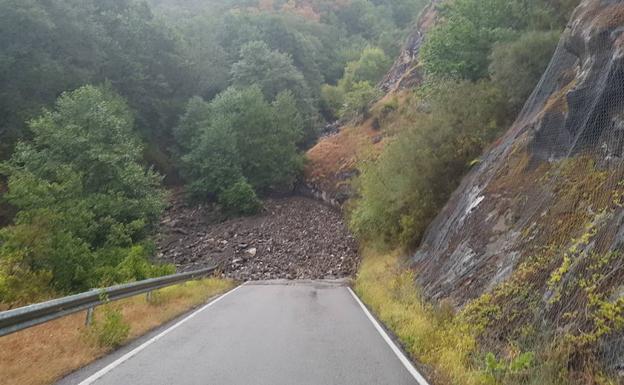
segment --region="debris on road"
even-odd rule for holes
[[[239,280],[302,279],[331,279],[348,277],[355,273],[359,260],[357,243],[344,224],[340,212],[317,201],[308,198],[294,197],[266,200],[263,212],[256,216],[226,220],[213,206],[192,206],[185,203],[181,196],[177,195],[173,199],[162,220],[157,240],[158,262],[174,263],[179,271],[195,270],[217,263],[221,265],[225,276]]]

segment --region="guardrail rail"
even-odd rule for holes
[[[212,274],[217,270],[216,266],[191,272],[181,273],[100,289],[94,289],[87,292],[6,311],[0,313],[0,337],[68,315],[87,309],[87,323],[91,322],[94,308],[102,304],[145,293],[150,293],[155,290],[208,276]]]

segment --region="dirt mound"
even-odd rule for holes
[[[342,221],[341,213],[321,203],[307,198],[295,197],[266,200],[263,213],[253,217],[224,220],[216,209],[210,206],[188,206],[177,196],[163,217],[157,242],[158,252],[158,262],[174,263],[180,271],[188,271],[219,264],[226,276],[240,280],[341,278],[349,276],[356,272],[358,261],[357,244]]]

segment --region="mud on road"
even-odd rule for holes
[[[300,279],[331,279],[348,277],[355,273],[359,261],[357,243],[347,229],[340,212],[317,201],[308,198],[294,197],[266,200],[263,212],[257,216],[225,220],[219,212],[211,205],[196,206],[188,205],[178,193],[172,200],[161,221],[159,234],[157,238],[157,262],[174,263],[179,271],[189,271],[219,263],[225,276],[239,280]]]

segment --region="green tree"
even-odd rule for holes
[[[188,188],[195,197],[202,199],[217,199],[220,195],[242,179],[249,184],[259,193],[292,189],[302,167],[302,158],[298,151],[297,144],[301,139],[304,123],[292,93],[288,91],[280,92],[272,104],[267,102],[259,86],[242,89],[230,88],[219,95],[209,104],[197,99],[192,99],[176,132],[183,152],[187,147],[189,151],[181,155],[181,170],[188,183]]]
[[[345,75],[343,81],[349,84],[352,82],[367,82],[371,84],[377,84],[387,72],[393,61],[380,48],[370,47],[363,50],[358,61],[348,63],[345,69]]]
[[[294,98],[291,93],[279,94],[273,107],[266,101],[259,87],[252,87],[243,90],[231,89],[227,90],[212,102],[212,107],[214,124],[218,125],[234,135],[238,152],[240,156],[240,163],[243,174],[256,191],[262,193],[272,190],[288,189],[294,184],[298,171],[300,160],[295,144],[297,139],[301,138],[301,117],[296,111]]]
[[[219,196],[219,203],[224,211],[227,213],[237,215],[252,215],[257,213],[262,207],[262,203],[258,198],[252,187],[245,179],[241,178],[240,180],[222,192]]]
[[[301,139],[311,144],[316,138],[318,122],[318,109],[315,102],[311,96],[310,91],[304,77],[293,64],[292,59],[289,55],[272,50],[262,41],[249,42],[241,48],[240,60],[232,66],[232,78],[234,86],[242,89],[254,85],[259,86],[267,100],[274,100],[280,92],[289,91],[296,101],[298,109],[305,121],[304,130],[305,134]]]
[[[0,236],[3,240],[0,253],[5,275],[11,275],[11,271],[51,272],[53,286],[60,291],[80,290],[97,285],[102,277],[98,269],[119,265],[127,255],[125,250],[144,240],[163,209],[163,194],[159,187],[161,178],[156,173],[141,166],[141,144],[133,132],[133,117],[124,101],[110,89],[87,86],[63,95],[58,99],[54,110],[49,110],[29,124],[34,140],[30,143],[21,142],[10,160],[1,166],[8,177],[9,190],[6,196],[7,201],[20,210],[13,226],[3,229]]]
[[[492,79],[508,96],[511,109],[514,114],[520,110],[541,77],[551,59],[560,37],[559,32],[543,32],[531,31],[522,35],[516,40],[506,43],[499,43],[493,47],[489,69]]]
[[[174,132],[178,147],[179,165],[180,172],[187,183],[187,189],[193,198],[201,200],[215,199],[223,191],[242,178],[239,155],[235,137],[227,125],[220,124],[223,117],[213,116],[212,111],[212,106],[196,96],[188,102],[186,111]]]
[[[284,54],[277,51],[272,51],[267,44],[261,41],[256,41],[245,44],[240,51],[240,60],[232,66],[232,80],[234,87],[243,88],[255,85],[259,86],[267,100],[273,100],[281,92],[287,90],[291,91],[303,102],[309,102],[309,93],[307,85],[303,76],[293,64],[292,58],[288,54]]]
[[[321,93],[322,107],[327,115],[334,117],[339,117],[346,120],[351,119],[366,112],[369,103],[379,96],[379,91],[373,86],[379,82],[392,63],[382,49],[369,47],[363,50],[360,54],[358,60],[349,62],[346,66],[343,78],[339,81],[337,86],[325,85],[321,88]]]
[[[352,119],[360,115],[365,114],[368,109],[369,104],[380,95],[380,91],[368,82],[357,82],[352,85],[350,90],[344,94],[344,103],[339,111],[340,117],[344,119]]]
[[[547,0],[458,0],[441,6],[442,22],[430,32],[421,52],[421,58],[428,73],[437,76],[449,76],[465,79],[476,80],[488,76],[489,57],[495,43],[513,40],[520,31],[558,29],[562,27],[556,11]]]

